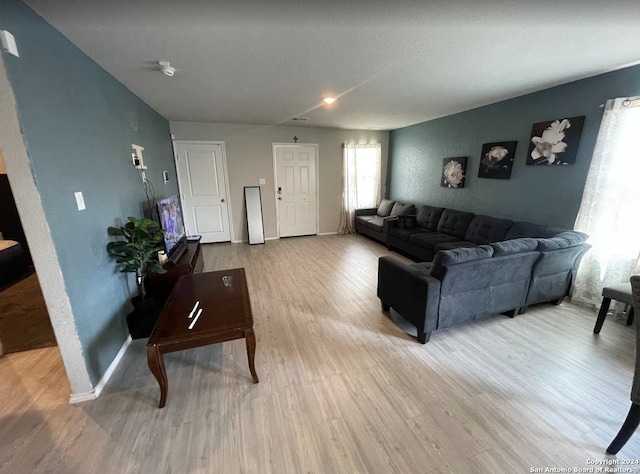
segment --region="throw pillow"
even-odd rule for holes
[[[394,217],[397,216],[402,216],[411,214],[415,214],[415,206],[412,204],[404,204],[399,202],[395,202],[391,211],[390,216]]]
[[[386,217],[390,216],[392,210],[395,203],[395,201],[387,200],[388,199],[383,199],[380,203],[380,204],[377,210],[376,214],[381,217]]]

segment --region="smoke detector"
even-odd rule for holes
[[[176,71],[174,67],[170,66],[170,63],[167,61],[160,61],[158,62],[160,70],[160,71],[167,76],[171,77],[174,76],[175,72]]]

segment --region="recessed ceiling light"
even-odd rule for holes
[[[337,99],[334,97],[325,97],[324,99],[323,97],[323,102],[329,105],[330,104],[334,103]]]

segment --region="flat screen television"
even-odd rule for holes
[[[165,251],[170,260],[177,259],[185,248],[186,235],[182,215],[179,199],[177,195],[171,195],[157,202],[158,212],[160,223],[164,233]]]

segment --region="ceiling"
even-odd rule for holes
[[[286,0],[182,1],[26,0],[27,4],[111,74],[168,120],[271,125],[292,124],[292,117],[308,117],[307,126],[383,130],[394,129],[481,106],[640,62],[640,1],[625,0],[502,1],[386,0]],[[157,61],[169,61],[177,70],[173,78],[160,74]],[[340,97],[332,106],[321,105],[325,95]]]

